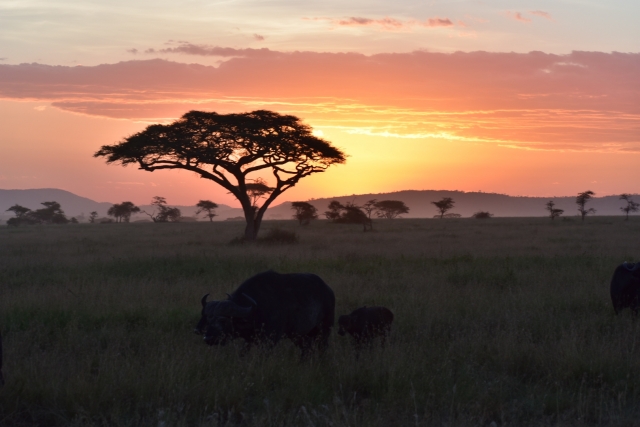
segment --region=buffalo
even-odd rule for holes
[[[338,321],[339,327],[338,334],[343,336],[348,332],[353,338],[354,344],[358,350],[365,344],[371,345],[372,341],[377,337],[381,337],[381,345],[384,347],[386,340],[390,333],[391,325],[394,319],[393,313],[387,307],[368,307],[364,306],[355,310],[351,314],[340,316]]]
[[[4,384],[4,379],[2,369],[2,355],[3,357],[2,350],[2,337],[0,332],[0,386],[3,386]]]
[[[315,342],[321,350],[326,349],[331,329],[334,325],[335,297],[331,288],[319,277],[313,274],[282,274],[272,271],[268,271],[256,275],[248,279],[223,301],[207,301],[208,294],[201,299],[202,309],[202,316],[194,332],[204,335],[204,341],[209,345],[224,345],[236,338],[245,339],[247,351],[255,343],[271,346],[276,344],[281,338],[289,338],[301,349],[303,356]]]
[[[640,263],[629,263],[625,262],[616,268],[613,275],[610,286],[610,293],[615,313],[617,314],[625,308],[629,307],[636,317],[640,306]]]

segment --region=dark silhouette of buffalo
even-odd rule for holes
[[[365,345],[370,345],[375,337],[381,337],[381,344],[383,348],[390,333],[391,325],[394,319],[393,313],[387,307],[368,307],[364,306],[355,310],[351,314],[340,316],[338,321],[339,327],[338,333],[343,336],[348,332],[353,338],[354,344],[358,350]]]
[[[4,384],[4,379],[2,369],[2,362],[3,358],[2,347],[2,336],[0,332],[0,386],[3,386]]]
[[[625,308],[629,307],[636,317],[640,306],[640,263],[629,263],[625,262],[616,268],[613,275],[610,286],[610,293],[614,309],[617,314]]]
[[[208,294],[202,298],[202,317],[195,330],[199,334],[204,334],[204,340],[209,345],[223,345],[235,338],[243,338],[247,344],[246,351],[254,343],[274,345],[282,338],[288,338],[301,348],[303,356],[315,342],[322,351],[327,347],[329,335],[334,324],[335,298],[333,291],[321,278],[313,274],[282,274],[272,271],[268,271],[253,276],[240,285],[236,291],[229,295],[227,300],[206,302]]]

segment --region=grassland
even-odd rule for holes
[[[242,231],[242,223],[222,223],[71,225],[0,229],[0,326],[4,339],[6,386],[0,390],[0,425],[234,426],[367,426],[568,425],[635,425],[640,413],[640,325],[628,312],[615,317],[608,293],[608,282],[617,263],[639,260],[640,221],[595,216],[582,223],[575,219],[406,220],[376,221],[374,233],[363,233],[360,227],[316,222],[304,228],[291,221],[264,223],[264,230],[277,226],[299,232],[300,242],[294,245],[229,245]],[[396,313],[391,347],[370,351],[356,361],[348,340],[333,333],[328,353],[302,361],[292,344],[284,341],[268,354],[258,350],[240,358],[240,345],[208,348],[192,330],[199,317],[199,299],[205,292],[221,299],[249,276],[269,268],[281,272],[312,272],[321,276],[336,292],[338,315],[364,305],[385,305]]]

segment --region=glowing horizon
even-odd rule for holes
[[[376,9],[358,1],[346,9],[340,2],[310,3],[306,9],[291,1],[269,7],[250,1],[217,4],[216,20],[201,13],[211,10],[207,2],[196,0],[179,11],[173,3],[161,2],[137,31],[125,30],[127,22],[141,17],[145,4],[133,6],[117,0],[111,9],[91,0],[81,7],[61,0],[29,0],[23,4],[1,5],[0,36],[0,112],[6,119],[0,131],[0,188],[61,188],[96,200],[146,202],[158,194],[175,204],[193,204],[203,197],[234,206],[234,201],[222,188],[184,172],[147,172],[111,165],[91,156],[101,145],[112,144],[152,123],[167,123],[193,109],[225,113],[267,109],[297,116],[350,156],[345,164],[305,179],[277,201],[419,189],[445,189],[536,196],[572,195],[590,189],[601,195],[640,192],[640,173],[637,167],[640,143],[640,32],[630,18],[640,5],[622,0],[599,6],[538,3],[535,8],[524,2],[448,5],[420,6],[409,0]],[[61,26],[72,23],[88,37],[74,40],[70,31],[52,28],[48,38],[31,30],[42,17]],[[206,34],[204,27],[215,20],[219,25]],[[597,41],[592,35],[597,27],[604,29]],[[122,40],[106,37],[122,30]],[[582,21],[568,18],[579,9]],[[159,37],[161,24],[172,30]],[[103,17],[100,22],[87,18],[97,14]],[[241,32],[231,28],[231,22],[243,28]],[[78,53],[77,63],[69,57]]]

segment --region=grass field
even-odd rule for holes
[[[263,232],[277,226],[298,232],[301,242],[293,245],[229,245],[243,231],[241,223],[113,224],[0,228],[0,326],[4,340],[6,386],[0,390],[0,425],[234,426],[455,426],[600,425],[636,425],[640,415],[640,327],[628,310],[615,317],[609,296],[609,279],[620,262],[640,260],[640,220],[595,216],[582,223],[576,218],[552,221],[546,218],[473,220],[469,219],[376,221],[374,233],[363,233],[360,227],[317,222],[302,228],[292,221],[265,222]],[[268,353],[258,350],[240,358],[241,344],[208,348],[192,331],[199,318],[200,298],[205,292],[220,300],[251,275],[271,268],[280,272],[314,272],[335,290],[338,316],[363,305],[384,305],[396,313],[391,346],[355,358],[348,339],[332,334],[328,353],[300,361],[298,350],[287,340]]]

